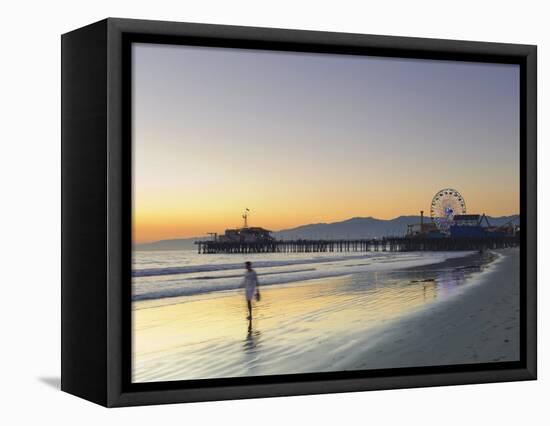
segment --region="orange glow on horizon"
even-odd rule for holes
[[[415,197],[396,204],[386,202],[377,204],[357,201],[349,204],[334,203],[302,205],[301,208],[289,209],[285,206],[297,205],[291,201],[277,205],[271,204],[261,210],[249,204],[251,211],[249,219],[249,226],[259,226],[274,231],[278,231],[308,224],[337,222],[356,217],[370,217],[387,220],[406,215],[418,216],[421,209],[429,216],[429,196],[424,203],[417,203]],[[202,212],[198,209],[193,213],[186,210],[166,207],[164,211],[160,210],[144,212],[135,211],[133,225],[133,241],[137,244],[169,239],[188,238],[206,236],[208,232],[224,233],[225,229],[242,227],[243,223],[241,216],[244,207],[234,205],[217,211],[211,206]],[[504,200],[490,204],[481,199],[466,199],[468,213],[485,213],[490,216],[504,216],[517,214],[518,210],[508,207],[514,204],[512,200]]]

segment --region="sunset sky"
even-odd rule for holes
[[[262,51],[239,49],[133,44],[133,104],[134,242],[139,243],[164,239],[200,236],[242,225],[241,212],[247,207],[251,210],[250,225],[276,230],[312,223],[337,221],[359,216],[387,219],[429,210],[432,197],[440,188],[451,187],[462,192],[469,212],[498,216],[519,213],[519,66],[510,65]]]

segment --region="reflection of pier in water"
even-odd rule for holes
[[[224,241],[210,240],[194,242],[198,247],[198,254],[233,253],[237,254],[248,253],[305,253],[328,252],[359,252],[382,251],[400,252],[407,251],[450,251],[495,249],[519,246],[519,235],[514,236],[496,236],[452,238],[392,237],[377,239],[316,240],[272,240],[248,242]]]

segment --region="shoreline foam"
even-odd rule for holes
[[[269,286],[323,279],[334,278],[351,274],[373,271],[384,271],[418,267],[442,263],[450,259],[466,257],[476,252],[466,251],[462,252],[436,252],[372,253],[353,256],[342,256],[338,255],[319,258],[279,260],[256,260],[253,265],[263,286]],[[146,270],[149,275],[133,276],[133,284],[132,299],[137,302],[156,299],[168,298],[234,290],[238,289],[242,281],[242,274],[235,274],[235,270],[243,271],[243,263],[225,264],[199,265],[180,267],[168,270],[165,268],[155,269],[153,274],[151,269]],[[175,271],[185,271],[185,275],[177,275]],[[297,265],[308,266],[308,268],[296,269]],[[203,275],[207,270],[211,275]]]

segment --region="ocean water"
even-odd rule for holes
[[[245,262],[250,261],[258,274],[261,286],[270,286],[333,277],[358,274],[368,272],[381,272],[441,263],[449,259],[464,257],[472,254],[472,252],[410,252],[406,253],[384,252],[338,253],[292,253],[226,254],[199,254],[192,249],[179,251],[135,251],[133,256],[132,281],[132,297],[134,301],[151,300],[218,292],[225,292],[238,289],[243,279]]]
[[[356,357],[377,343],[377,336],[393,327],[393,322],[454,298],[458,300],[466,289],[477,281],[471,279],[491,267],[499,254],[489,252],[481,254],[476,252],[344,253],[221,255],[200,255],[192,251],[135,252],[133,272],[133,381],[140,382],[299,373],[356,369],[365,361]],[[244,272],[244,261],[251,261],[258,274],[262,293],[261,301],[253,305],[253,321],[246,321],[246,306],[240,286]]]

